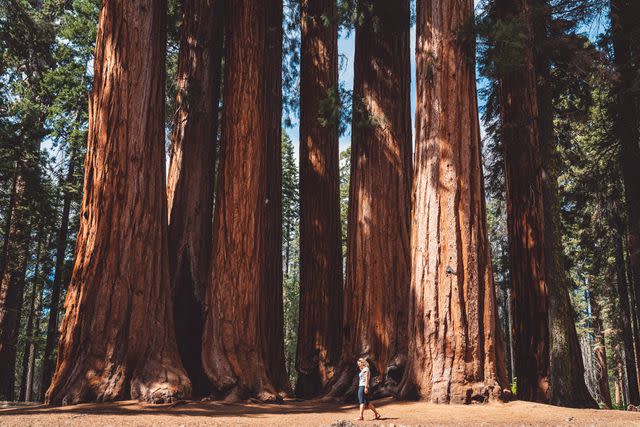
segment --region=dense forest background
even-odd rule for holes
[[[569,318],[575,323],[585,370],[585,380],[589,393],[600,405],[618,408],[640,403],[640,337],[638,305],[640,278],[633,275],[637,256],[639,219],[629,207],[632,187],[638,188],[638,138],[640,78],[618,64],[611,10],[626,1],[584,0],[554,0],[547,2],[545,35],[535,42],[547,64],[540,103],[551,142],[540,149],[545,169],[556,175],[542,178],[553,181],[557,218],[545,215],[546,228],[557,230],[557,241],[551,239],[560,281],[570,292]],[[92,90],[94,51],[99,10],[99,0],[0,0],[0,268],[3,290],[9,282],[18,283],[19,294],[3,296],[4,302],[14,297],[14,328],[3,324],[2,338],[15,346],[14,355],[0,361],[4,400],[42,401],[54,371],[60,322],[64,314],[65,295],[73,267],[75,240],[78,232],[89,116],[88,97]],[[476,4],[476,19],[459,30],[476,42],[477,72],[483,143],[482,156],[488,227],[501,328],[505,333],[504,355],[512,392],[518,393],[518,380],[514,375],[511,296],[504,148],[501,140],[499,80],[503,69],[520,60],[520,49],[527,41],[520,36],[520,22],[491,19],[496,2],[489,0]],[[299,137],[300,6],[296,0],[285,0],[283,24],[282,79],[283,90],[282,143],[282,199],[284,347],[287,374],[292,385],[297,383],[296,350],[299,327],[300,242]],[[359,101],[353,99],[352,81],[353,34],[357,19],[353,0],[338,1],[340,50],[340,82],[335,101],[340,135],[339,180],[342,255],[346,256],[349,200],[351,116]],[[175,125],[178,63],[182,6],[180,0],[170,0],[167,24],[165,118],[167,163],[170,155],[170,136]],[[620,111],[620,98],[628,92],[636,111]],[[635,126],[635,147],[625,146],[623,133]],[[411,35],[415,38],[415,2],[411,6]],[[630,58],[638,71],[640,48]],[[626,37],[637,45],[638,33]],[[416,98],[414,75],[411,99]],[[559,333],[551,323],[550,334]]]

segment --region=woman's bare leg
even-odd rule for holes
[[[368,409],[371,409],[374,413],[376,417],[380,416],[380,415],[377,411],[373,404],[371,403],[368,404]]]
[[[358,419],[356,420],[364,420],[364,414],[365,406],[364,404],[360,404],[359,407],[359,412],[360,414]]]

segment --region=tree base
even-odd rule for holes
[[[70,373],[65,370],[57,372],[46,395],[45,404],[66,406],[89,402],[107,402],[121,400],[126,400],[130,398],[154,404],[170,403],[191,397],[191,385],[183,370],[164,365],[160,362],[148,361],[140,372],[129,377],[122,366],[115,367],[98,374],[95,368],[88,367],[81,369],[74,367]]]
[[[493,402],[506,402],[510,400],[512,396],[510,391],[506,389],[502,389],[497,382],[487,386],[486,382],[466,383],[454,383],[442,382],[433,384],[430,393],[426,396],[415,384],[408,382],[404,382],[399,390],[398,397],[404,400],[426,400],[432,403],[445,404],[473,404]]]
[[[377,371],[373,364],[370,365],[371,375],[369,387],[370,391],[369,396],[370,399],[379,399],[385,397],[397,397],[399,392],[400,381],[403,375],[405,365],[403,357],[396,357],[392,363],[386,367],[384,375]],[[329,385],[328,391],[322,400],[327,401],[336,401],[346,403],[351,403],[357,401],[358,379],[356,364],[357,358],[347,362],[343,362],[337,371],[334,377],[335,381]]]

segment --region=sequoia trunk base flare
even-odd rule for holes
[[[410,277],[409,246],[410,195],[412,153],[411,147],[409,41],[409,1],[368,0],[358,2],[359,13],[362,18],[356,29],[352,137],[352,147],[344,308],[343,339],[341,360],[328,394],[329,398],[352,398],[357,390],[356,362],[359,357],[367,357],[371,366],[371,392],[374,397],[395,392],[404,372],[407,346],[407,301]]]
[[[502,388],[507,384],[502,335],[499,326],[489,243],[487,233],[475,75],[473,63],[474,42],[458,38],[462,27],[473,18],[473,0],[462,0],[447,4],[443,2],[419,2],[417,8],[417,82],[416,149],[414,176],[411,251],[412,270],[410,298],[408,367],[402,384],[401,395],[429,400],[436,403],[469,403],[502,397]]]
[[[163,2],[114,0],[102,3],[95,53],[94,88],[90,108],[89,133],[85,167],[84,193],[74,268],[66,302],[66,314],[62,323],[57,366],[45,401],[52,404],[70,404],[89,401],[108,401],[132,398],[152,402],[166,402],[189,397],[192,388],[180,361],[175,341],[169,278],[167,241],[167,209],[165,192],[164,107],[165,31],[166,6]]]
[[[265,283],[271,267],[267,263],[274,262],[266,233],[274,224],[272,203],[279,202],[268,197],[274,181],[268,179],[279,167],[270,163],[274,157],[270,151],[281,147],[273,143],[269,110],[269,100],[273,100],[269,79],[264,78],[270,60],[280,61],[269,48],[268,28],[271,15],[266,8],[270,6],[261,0],[238,0],[227,10],[225,47],[224,108],[213,234],[214,246],[209,286],[206,295],[207,308],[203,338],[202,359],[204,370],[212,383],[216,396],[230,401],[241,400],[253,396],[264,401],[278,401],[284,364],[276,366],[275,361],[280,359],[280,354],[265,355],[267,346],[279,354],[283,342],[264,337],[282,327],[282,304],[277,304],[270,293],[278,291],[276,283]],[[265,322],[275,322],[266,327]]]
[[[217,139],[222,45],[222,0],[186,0],[183,4],[183,16],[178,67],[178,91],[177,100],[178,110],[175,116],[167,189],[169,220],[169,258],[174,307],[176,339],[182,361],[192,383],[195,397],[208,393],[209,384],[201,363],[201,343],[204,320],[203,307],[205,290],[207,286],[211,251],[212,221],[216,139]]]
[[[326,116],[328,112],[322,106],[336,99],[338,87],[338,62],[336,8],[336,0],[307,0],[302,3],[301,93],[300,148],[300,302],[296,368],[298,373],[296,395],[306,398],[316,396],[322,392],[333,378],[340,356],[342,309],[342,268],[339,179],[339,151],[337,122]],[[325,22],[327,16],[330,23]]]

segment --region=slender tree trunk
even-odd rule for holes
[[[169,280],[165,183],[164,116],[165,2],[146,0],[134,3],[122,0],[102,3],[96,43],[93,92],[90,107],[89,134],[85,166],[84,193],[74,269],[66,302],[66,313],[62,325],[56,370],[46,396],[47,403],[68,404],[90,401],[106,401],[131,398],[154,402],[165,402],[190,396],[191,386],[180,361],[174,335],[173,312]]]
[[[18,183],[20,180],[17,170],[17,166],[13,166],[16,167],[16,172],[13,174],[11,188],[8,201],[4,215],[3,244],[0,256],[0,277],[4,277],[5,270],[10,248],[12,224],[14,211],[16,206],[16,198],[18,195],[17,188],[18,190]],[[5,291],[0,288],[0,298],[2,298],[2,293]]]
[[[4,273],[0,279],[0,400],[14,401],[15,397],[14,393],[17,344],[24,293],[25,271],[28,260],[28,251],[30,232],[28,224],[27,203],[27,184],[24,172],[20,173],[17,180],[14,210],[12,214],[11,228],[5,238],[8,242],[7,258],[4,268]]]
[[[614,128],[621,147],[620,154],[620,161],[625,194],[626,208],[628,223],[628,246],[630,257],[629,261],[631,268],[632,284],[635,288],[636,294],[640,294],[640,167],[640,114],[638,102],[640,98],[633,90],[640,67],[638,60],[640,53],[640,42],[633,39],[640,31],[640,2],[633,0],[611,0],[611,23],[614,57],[614,64],[618,73],[618,78],[615,85],[614,120]],[[636,400],[633,404],[640,403]]]
[[[634,362],[634,353],[628,288],[624,263],[624,253],[622,237],[619,231],[616,231],[615,239],[616,277],[617,292],[620,310],[620,335],[625,353],[625,361],[626,369],[629,380],[629,403],[636,405],[640,404],[636,366]]]
[[[539,141],[538,120],[538,103],[536,89],[536,77],[533,47],[534,42],[533,31],[532,0],[499,0],[498,7],[499,18],[507,22],[518,21],[525,40],[521,50],[519,63],[502,72],[499,83],[499,94],[501,114],[501,136],[504,146],[508,228],[511,265],[512,305],[514,325],[512,333],[516,338],[515,349],[515,375],[517,379],[518,398],[524,400],[548,402],[550,398],[549,369],[549,346],[548,291],[545,276],[544,210],[543,205],[542,170]]]
[[[29,347],[29,351],[28,366],[26,378],[25,397],[25,401],[30,402],[36,396],[34,392],[34,376],[36,365],[36,357],[38,348],[37,344],[37,340],[31,340]],[[33,330],[40,334],[40,324],[43,293],[44,286],[41,286],[38,292],[35,307],[35,324]]]
[[[267,107],[265,112],[267,128],[265,162],[263,166],[266,172],[266,223],[263,235],[265,254],[263,286],[260,289],[260,319],[262,348],[267,370],[267,374],[277,391],[291,392],[285,364],[284,343],[283,269],[282,264],[282,121],[282,86],[283,0],[264,0],[267,16],[267,29],[265,73],[267,84]]]
[[[551,18],[551,10],[547,0],[535,0],[536,8],[534,13],[535,65],[537,77],[538,121],[541,165],[544,214],[544,239],[545,275],[549,293],[549,343],[551,394],[551,402],[559,406],[580,407],[598,407],[584,383],[584,368],[574,319],[575,315],[569,294],[570,280],[565,267],[564,256],[561,239],[560,206],[557,177],[560,169],[560,160],[555,143],[553,121],[553,97],[550,86],[551,80],[549,59],[545,50]]]
[[[416,59],[417,63],[416,156],[415,160],[411,246],[412,265],[409,319],[409,340],[408,365],[402,391],[438,403],[468,403],[500,397],[507,383],[502,336],[499,324],[486,220],[481,159],[480,132],[477,107],[474,62],[474,43],[457,36],[465,24],[473,20],[473,0],[460,0],[453,2],[419,2],[417,8]]]
[[[32,288],[30,297],[29,310],[27,318],[26,333],[25,348],[23,354],[20,393],[19,401],[27,401],[28,389],[30,385],[28,382],[28,373],[30,369],[29,365],[32,349],[35,344],[36,337],[34,333],[34,318],[36,315],[36,296],[38,293],[38,289],[41,259],[42,239],[44,238],[42,229],[38,234],[38,241],[36,251],[34,273],[32,281]]]
[[[410,282],[410,253],[409,238],[411,169],[412,159],[410,109],[409,32],[409,1],[389,2],[385,0],[358,1],[359,22],[356,30],[350,187],[344,311],[343,339],[341,360],[329,396],[352,396],[357,389],[356,360],[360,357],[367,357],[372,366],[372,384],[371,391],[374,396],[394,392],[402,377],[406,362],[408,293]]]
[[[508,293],[507,303],[508,317],[508,327],[507,331],[509,346],[509,356],[510,372],[511,376],[510,378],[511,382],[515,379],[515,368],[514,341],[512,332],[513,330],[513,318],[511,300],[511,292],[509,288]]]
[[[72,149],[67,172],[65,179],[63,194],[63,204],[60,227],[57,234],[56,247],[55,270],[51,293],[51,301],[49,307],[49,313],[47,327],[47,333],[42,364],[41,394],[40,398],[44,400],[44,394],[50,385],[55,365],[54,349],[58,339],[58,322],[60,303],[60,299],[62,290],[64,273],[64,268],[68,239],[68,233],[72,195],[69,189],[74,177],[75,169],[75,153]]]
[[[194,395],[199,396],[208,393],[209,384],[201,363],[202,334],[204,318],[203,307],[205,289],[207,285],[211,252],[215,162],[221,77],[221,67],[223,36],[223,0],[188,0],[183,3],[183,16],[178,64],[178,80],[177,111],[174,122],[167,190],[169,219],[169,262],[174,305],[174,315],[176,338],[182,361],[193,385]]]
[[[202,354],[203,367],[219,397],[235,400],[253,396],[266,401],[277,401],[279,375],[271,376],[270,364],[263,353],[264,344],[278,346],[282,343],[265,343],[261,322],[270,314],[269,322],[281,319],[277,306],[269,306],[273,301],[264,299],[272,285],[265,283],[267,264],[271,257],[265,236],[270,224],[269,188],[267,164],[273,144],[269,142],[272,123],[268,122],[269,80],[264,77],[268,61],[281,58],[270,58],[268,35],[269,21],[266,2],[258,0],[238,0],[228,11],[226,18],[225,57],[223,98],[225,105],[222,124],[222,135],[214,217],[214,246],[209,286],[206,295],[207,310],[205,319]]]
[[[307,398],[319,395],[332,379],[340,358],[343,300],[339,179],[339,154],[337,113],[338,105],[338,62],[336,0],[304,0],[301,5],[301,21],[302,35],[300,84],[301,88],[300,159],[300,309],[296,367],[298,374],[296,395]]]
[[[619,408],[623,406],[624,402],[622,396],[622,389],[621,368],[621,364],[617,364],[616,367],[616,378],[614,379],[615,383],[615,405]]]
[[[612,404],[609,387],[605,342],[604,327],[601,315],[601,309],[599,304],[595,298],[591,298],[591,303],[593,318],[594,335],[595,339],[594,344],[595,368],[595,374],[598,391],[599,394],[603,400],[602,402],[606,408],[611,408]]]

